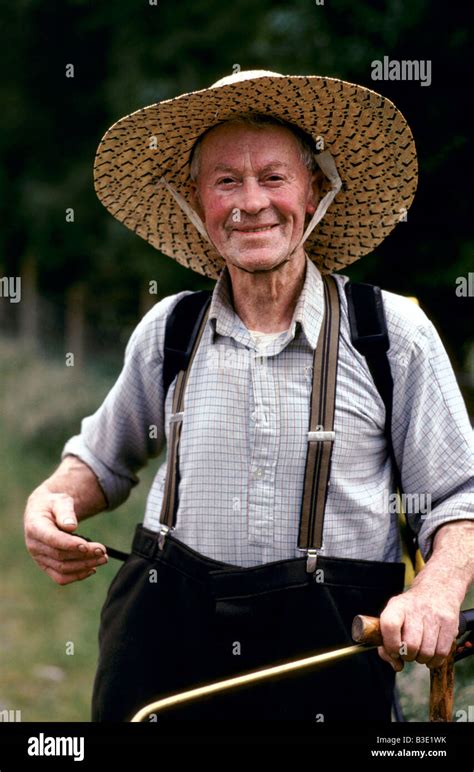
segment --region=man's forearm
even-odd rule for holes
[[[390,599],[380,618],[384,644],[379,649],[379,655],[397,671],[403,668],[405,660],[427,664],[429,668],[438,667],[449,654],[454,638],[458,635],[459,612],[467,591],[474,580],[474,522],[470,520],[458,520],[441,525],[434,534],[432,555],[406,591]],[[402,642],[404,650],[402,655],[401,650]]]
[[[466,520],[458,520],[446,524],[438,528],[434,536],[432,555],[413,582],[413,586],[430,583],[433,587],[438,585],[459,594],[461,603],[469,588],[474,581],[474,521]]]
[[[36,493],[45,488],[52,493],[65,493],[71,496],[74,501],[75,510],[78,520],[83,520],[104,510],[107,506],[107,502],[96,476],[90,468],[77,457],[70,455],[65,457],[56,471],[48,478],[32,493],[30,498],[34,497]]]

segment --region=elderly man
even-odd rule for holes
[[[137,527],[132,552],[111,584],[101,618],[99,662],[94,687],[92,720],[128,720],[140,706],[156,697],[349,642],[351,618],[358,613],[381,614],[382,647],[347,661],[236,691],[182,709],[177,717],[214,719],[389,720],[395,675],[407,659],[436,667],[446,658],[457,632],[459,610],[473,577],[472,436],[464,405],[441,340],[423,312],[406,298],[383,292],[393,378],[393,411],[387,440],[385,407],[364,358],[351,344],[344,276],[330,274],[378,246],[410,206],[416,185],[416,159],[412,135],[402,116],[389,101],[367,89],[335,79],[291,77],[260,71],[235,74],[208,89],[154,105],[124,118],[107,132],[98,150],[94,174],[98,196],[115,216],[167,255],[217,281],[189,361],[168,387],[163,385],[165,333],[169,319],[188,290],[163,299],[140,322],[128,343],[122,374],[97,412],[83,421],[81,434],[68,440],[59,469],[30,495],[25,515],[26,542],[33,559],[60,585],[87,578],[108,560],[105,546],[73,535],[79,520],[121,504],[138,481],[137,472],[168,443],[167,461],[158,470],[148,499],[144,522]],[[393,491],[396,464],[404,491],[430,499],[432,509],[409,514],[426,564],[405,593],[397,515],[386,506]]]

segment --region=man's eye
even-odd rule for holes
[[[226,177],[218,180],[218,184],[230,184],[236,181],[235,180],[235,179],[230,177]]]
[[[275,175],[270,175],[265,179],[268,181],[273,182],[278,181],[282,181],[283,179],[284,178],[280,175],[274,174]]]

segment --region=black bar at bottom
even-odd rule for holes
[[[145,768],[151,761],[164,760],[158,753],[166,746],[177,746],[177,753],[185,745],[233,745],[264,744],[275,747],[291,744],[311,749],[318,761],[347,762],[353,768],[357,763],[381,766],[402,760],[405,768],[407,762],[415,761],[420,771],[432,764],[447,765],[457,770],[472,769],[474,739],[473,724],[468,722],[438,723],[392,723],[368,724],[351,721],[329,725],[315,722],[278,722],[246,723],[166,721],[163,717],[153,721],[136,724],[62,723],[0,723],[0,772],[16,772],[31,769],[90,770],[111,769],[111,765],[122,768],[128,763]]]

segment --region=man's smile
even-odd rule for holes
[[[233,228],[232,231],[241,234],[255,234],[267,232],[275,228],[279,227],[279,223],[275,224],[271,224],[267,225],[256,226],[252,228],[246,227],[248,228]]]

